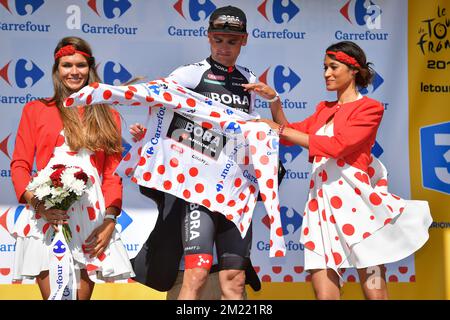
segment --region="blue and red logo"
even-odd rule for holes
[[[67,248],[65,244],[60,240],[58,240],[53,247],[52,252],[53,250],[53,253],[59,261],[60,260],[64,257],[64,256],[67,250]]]
[[[9,86],[13,86],[13,84],[20,88],[32,87],[36,83],[44,76],[44,72],[32,61],[21,58],[14,62],[12,60],[10,61],[0,69],[0,76]]]
[[[107,61],[104,66],[103,73],[103,79],[104,83],[112,85],[119,85],[128,81],[132,78],[132,74],[120,63],[111,61]]]
[[[359,26],[365,26],[370,29],[381,29],[381,11],[380,7],[371,1],[361,0],[349,0],[340,10],[340,12],[349,23],[358,25]]]
[[[291,21],[300,11],[299,7],[291,0],[288,1],[287,5],[283,5],[283,0],[264,0],[257,8],[258,12],[269,22],[273,21],[278,24],[280,24]],[[287,21],[284,20],[284,17],[287,17]]]
[[[293,208],[290,209],[283,205],[280,209],[280,214],[283,236],[284,236],[290,233],[294,233],[301,227],[303,220],[303,216]],[[271,224],[270,219],[268,215],[266,215],[261,220],[264,225],[269,229]]]
[[[376,91],[384,82],[384,80],[382,76],[378,73],[374,71],[374,76],[372,80],[372,82],[370,86],[372,87],[372,93]],[[359,90],[360,93],[364,95],[368,93],[369,92],[368,88],[363,88]]]
[[[8,145],[8,141],[11,135],[11,132],[9,135],[0,142],[0,151],[6,155],[9,159],[11,159],[10,154],[9,156]]]
[[[91,10],[92,10],[100,17],[105,17],[108,19],[113,19],[121,17],[124,13],[128,11],[132,5],[129,0],[89,0],[87,3]]]
[[[304,149],[298,145],[289,146],[285,146],[281,144],[280,143],[279,156],[280,159],[283,164],[290,163],[292,163],[301,153]]]
[[[286,67],[279,65],[273,69],[272,79],[273,79],[272,84],[275,90],[279,93],[284,93],[286,90],[286,84],[288,87],[288,92],[289,92],[300,83],[301,79],[299,75],[296,73],[289,67]],[[267,80],[269,72],[271,68],[269,66],[263,73],[259,78],[260,81],[264,83],[269,84],[268,80]],[[289,71],[286,76],[286,70]]]
[[[13,1],[9,0],[0,0],[0,5],[2,5],[6,10],[12,14],[13,14],[14,9],[17,14],[21,16],[31,15],[35,13],[44,3],[44,0],[17,0]],[[14,3],[14,5],[10,4]]]
[[[210,0],[201,1],[195,0],[179,0],[172,6],[184,19],[188,19],[195,21],[206,20],[215,9],[216,9],[216,5]]]

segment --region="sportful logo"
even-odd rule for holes
[[[381,14],[382,12],[380,7],[371,1],[361,0],[349,0],[340,10],[340,12],[345,18],[348,22],[352,24],[356,24],[360,26],[366,26],[369,30],[377,29],[381,29]]]
[[[443,123],[421,128],[420,133],[422,176],[423,184],[424,188],[435,190],[448,194],[450,194],[450,122]]]
[[[100,17],[103,16],[109,19],[113,19],[121,17],[132,5],[129,0],[90,0],[86,2],[90,8]]]
[[[44,0],[17,0],[13,1],[9,0],[0,0],[0,5],[1,5],[11,14],[13,14],[13,6],[10,5],[10,3],[14,3],[15,10],[18,15],[22,16],[31,15],[35,13],[44,3]]]
[[[301,79],[290,67],[286,68],[284,66],[279,65],[274,68],[273,75],[273,85],[275,89],[278,93],[285,93],[285,84],[287,84],[289,88],[288,92],[289,92],[300,83]],[[268,84],[267,78],[270,68],[269,66],[258,79],[262,82]],[[284,73],[287,68],[289,72],[287,76]]]
[[[186,16],[193,21],[201,21],[200,12],[203,12],[204,17],[203,20],[206,20],[212,12],[216,9],[216,5],[212,1],[208,0],[204,1],[203,0],[201,4],[198,0],[179,0],[172,6],[184,19],[187,19]]]
[[[282,24],[282,23],[291,21],[291,19],[297,15],[300,11],[299,7],[291,0],[290,0],[286,6],[283,5],[283,0],[264,0],[257,8],[258,12],[268,21],[273,21],[278,24]],[[288,16],[287,17],[287,21],[284,21],[284,17]],[[271,1],[272,5],[269,5]]]
[[[114,85],[118,85],[123,83],[126,82],[132,78],[132,74],[120,63],[112,62],[114,61],[107,61],[105,64],[103,72],[103,79],[104,83]]]
[[[290,209],[284,205],[280,209],[280,214],[282,227],[283,235],[284,236],[290,233],[294,233],[302,226],[303,216],[293,208]],[[261,220],[264,225],[270,230],[270,219],[268,215],[266,215]],[[292,212],[288,215],[289,210]]]
[[[382,76],[379,73],[375,72],[374,75],[371,86],[372,88],[372,89],[371,93],[375,92],[384,82],[384,80]],[[369,92],[367,88],[362,88],[358,91],[362,94],[366,94]]]
[[[36,83],[44,76],[44,73],[33,61],[20,58],[14,64],[12,60],[10,61],[0,69],[0,76],[10,87],[15,81],[15,85],[20,88],[32,87]],[[11,79],[11,73],[10,69],[13,69],[14,80]],[[32,81],[28,81],[29,78]]]

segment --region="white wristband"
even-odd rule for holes
[[[270,103],[275,102],[278,98],[279,100],[279,95],[277,91],[276,94],[274,98],[267,100],[266,101]]]
[[[117,222],[117,216],[113,214],[106,214],[104,217],[104,219],[112,219],[116,224]]]

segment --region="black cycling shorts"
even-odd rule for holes
[[[207,269],[211,269],[213,258],[213,249],[215,241],[219,264],[219,270],[226,270],[230,269],[245,270],[249,262],[252,239],[252,225],[249,226],[246,236],[242,238],[240,232],[233,222],[225,218],[225,216],[217,212],[212,212],[203,206],[196,204],[186,202],[185,210],[182,215],[182,236],[185,258],[185,269],[190,269],[198,267]]]

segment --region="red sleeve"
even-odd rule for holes
[[[36,147],[36,139],[35,135],[36,131],[36,124],[33,120],[33,115],[32,111],[33,103],[26,104],[23,109],[16,137],[13,155],[10,165],[11,169],[11,177],[18,201],[21,203],[26,203],[22,197],[31,179],[31,175],[34,159]]]
[[[350,116],[343,126],[335,130],[333,137],[309,134],[309,157],[324,156],[332,158],[342,158],[354,152],[364,144],[365,144],[370,137],[376,133],[383,115],[384,109],[379,102],[374,103],[372,102],[369,104],[360,106],[354,114]]]
[[[122,197],[123,189],[122,180],[119,176],[114,173],[122,158],[121,152],[117,153],[105,155],[105,161],[103,169],[102,191],[105,199],[105,207],[107,208],[111,206],[117,207],[118,209],[122,209]],[[113,115],[117,126],[120,133],[121,131],[121,123],[119,114],[115,111],[113,111]]]
[[[321,103],[317,106],[315,113],[314,113],[302,121],[293,123],[289,123],[286,127],[288,127],[304,133],[309,134],[311,126],[316,122],[318,112],[322,109],[324,105],[325,104]],[[293,143],[289,141],[284,139],[280,139],[280,143],[286,146],[290,146],[294,145]]]

